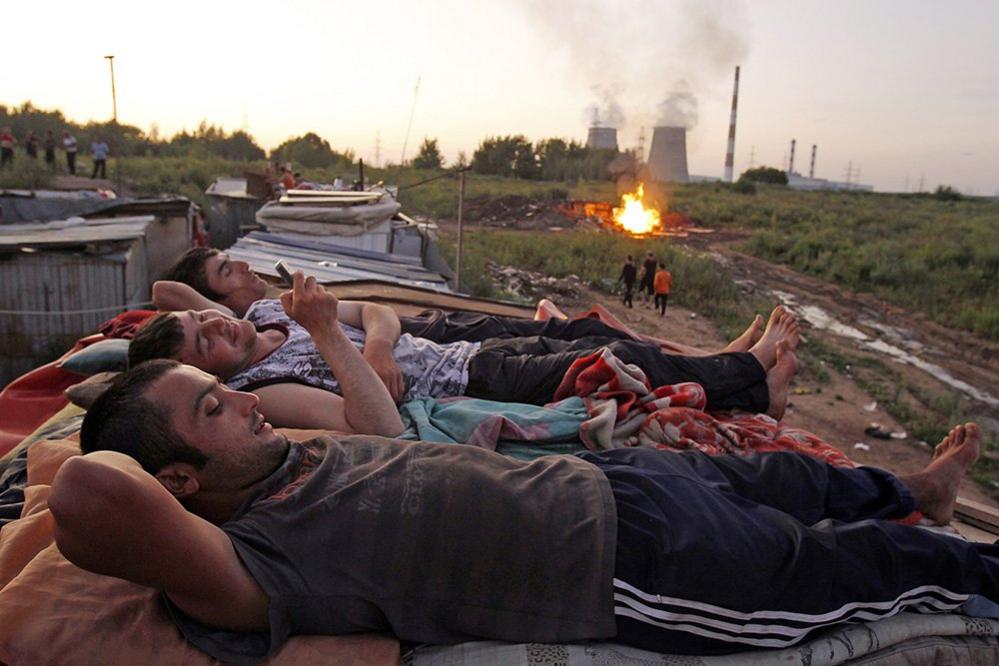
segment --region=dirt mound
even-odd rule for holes
[[[562,212],[559,207],[560,202],[514,194],[500,196],[484,195],[465,200],[465,220],[483,225],[519,229],[575,228],[579,226],[579,220]]]

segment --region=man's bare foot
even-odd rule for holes
[[[766,371],[775,365],[777,359],[776,352],[778,342],[783,341],[787,343],[788,350],[794,352],[797,348],[800,337],[800,331],[796,317],[782,306],[778,305],[772,312],[763,335],[749,350],[757,359]]]
[[[722,349],[720,353],[733,352],[747,352],[756,343],[762,338],[762,332],[763,320],[760,315],[756,315],[749,327],[739,336]]]
[[[776,362],[767,374],[767,383],[769,395],[769,407],[766,414],[779,421],[785,413],[787,402],[790,382],[798,367],[798,360],[795,353],[790,349],[788,343],[782,340],[776,344]]]
[[[936,448],[934,458],[924,470],[915,474],[898,477],[910,489],[916,501],[916,507],[927,517],[940,524],[947,524],[952,519],[959,485],[966,473],[979,457],[982,432],[977,424],[971,422],[954,427]]]

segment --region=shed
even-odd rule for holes
[[[248,178],[219,177],[206,191],[207,203],[206,221],[213,248],[226,249],[233,245],[243,234],[245,230],[256,226],[256,213],[264,205],[264,199],[248,192]]]
[[[41,223],[12,224],[0,226],[0,387],[21,374],[58,356],[78,338],[94,331],[100,323],[128,308],[141,308],[149,303],[151,285],[191,244],[190,226],[185,217],[158,217],[154,215],[134,216],[85,220],[81,218]]]

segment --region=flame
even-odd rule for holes
[[[622,196],[622,206],[613,210],[613,216],[616,223],[625,230],[637,235],[648,234],[660,228],[661,223],[658,210],[643,207],[644,189],[644,184],[640,184],[634,193],[627,193]]]

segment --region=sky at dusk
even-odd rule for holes
[[[168,135],[206,120],[230,130],[246,129],[267,149],[291,136],[311,131],[373,163],[378,140],[380,163],[400,161],[418,78],[420,82],[406,155],[412,158],[422,137],[436,137],[449,160],[464,150],[469,156],[485,136],[523,134],[533,140],[555,136],[584,140],[593,114],[618,127],[621,148],[637,148],[643,127],[647,151],[653,126],[664,121],[689,123],[688,150],[691,174],[722,176],[735,65],[742,68],[736,148],[736,173],[755,163],[783,167],[791,138],[798,139],[797,170],[807,173],[810,145],[818,144],[816,176],[843,181],[850,163],[862,182],[888,192],[950,184],[968,193],[999,194],[999,1],[864,0],[810,1],[524,0],[462,0],[355,2],[120,2],[111,0],[97,4],[73,2],[5,3],[0,103],[58,108],[77,122],[111,116],[110,76],[104,55],[114,54],[119,121]]]

